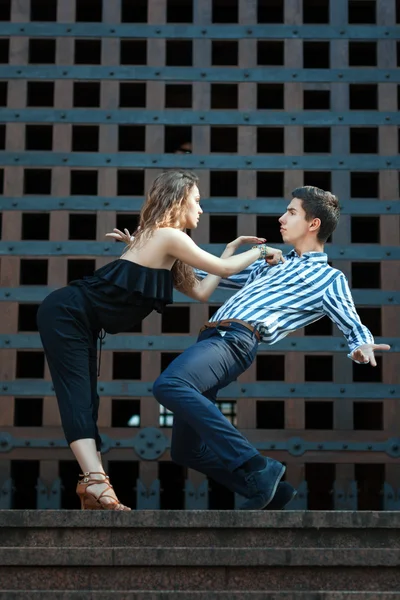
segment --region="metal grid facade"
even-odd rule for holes
[[[146,188],[162,168],[192,167],[199,175],[205,213],[192,239],[216,253],[233,237],[257,232],[276,244],[274,222],[284,210],[292,189],[303,184],[317,185],[338,194],[343,206],[341,221],[327,247],[330,262],[348,276],[360,314],[379,340],[392,342],[393,352],[380,358],[377,370],[355,366],[346,356],[346,343],[336,328],[302,330],[272,347],[261,346],[257,360],[238,382],[222,392],[223,410],[260,450],[287,464],[287,480],[302,489],[297,508],[320,507],[309,498],[327,494],[324,508],[377,508],[376,497],[384,508],[400,507],[399,316],[399,81],[399,7],[394,0],[372,1],[376,17],[367,24],[357,24],[357,1],[338,0],[334,2],[221,0],[122,2],[13,0],[2,3],[0,29],[1,174],[2,178],[0,262],[2,312],[0,338],[0,507],[59,507],[69,505],[62,488],[70,485],[67,464],[72,459],[62,435],[57,406],[33,318],[37,305],[50,290],[103,265],[119,253],[122,246],[105,241],[105,232],[134,223]],[[100,403],[99,426],[104,438],[104,466],[114,468],[114,486],[128,476],[131,495],[137,487],[137,507],[157,508],[170,476],[162,473],[163,464],[169,462],[170,416],[161,415],[150,386],[172,355],[190,345],[211,310],[228,296],[216,291],[209,305],[193,303],[176,292],[176,304],[164,316],[152,314],[137,333],[105,338],[99,382]],[[211,505],[202,475],[190,471],[177,480],[175,508],[206,508]],[[175,140],[192,142],[192,155],[173,153]],[[34,495],[20,491],[24,485],[21,469],[38,485]],[[34,461],[38,472],[29,476],[26,461]],[[131,410],[131,428],[119,426]],[[315,23],[327,8],[327,20]]]

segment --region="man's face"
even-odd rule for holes
[[[302,200],[297,198],[293,198],[287,208],[286,212],[278,219],[281,227],[280,231],[282,236],[283,242],[288,244],[293,245],[303,240],[309,235],[311,222],[307,222],[305,218],[305,212],[302,206]]]

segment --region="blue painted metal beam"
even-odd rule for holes
[[[4,166],[47,167],[63,166],[92,168],[109,167],[142,169],[147,168],[223,169],[228,170],[307,170],[311,171],[330,170],[371,171],[400,169],[400,155],[386,156],[366,154],[335,155],[329,154],[309,154],[300,156],[274,155],[260,155],[216,154],[203,155],[157,154],[122,152],[118,153],[80,152],[63,153],[59,152],[18,152],[0,151],[0,163]]]
[[[201,125],[241,125],[245,124],[254,126],[281,125],[332,126],[354,126],[361,125],[365,126],[400,125],[400,116],[399,112],[359,111],[317,111],[285,112],[269,110],[260,110],[251,112],[214,110],[203,111],[168,109],[161,111],[156,111],[141,109],[125,109],[111,110],[95,109],[91,110],[83,109],[62,110],[58,109],[35,109],[31,108],[21,109],[2,108],[1,115],[2,122],[46,123],[101,124],[105,123],[130,124]]]
[[[101,210],[139,212],[144,204],[144,197],[118,196],[111,197],[95,196],[69,196],[65,197],[43,196],[6,197],[0,195],[0,210],[42,211],[59,210],[88,211],[96,211]],[[231,198],[202,198],[201,204],[204,211],[211,214],[235,214],[282,215],[286,210],[288,200],[280,198],[256,198],[245,200],[236,197]],[[370,216],[375,215],[400,214],[400,204],[398,200],[391,201],[383,200],[361,199],[352,201],[348,200],[341,201],[341,214]]]
[[[397,39],[399,35],[398,28],[394,26],[360,25],[334,26],[321,24],[315,25],[290,25],[278,24],[274,25],[262,24],[248,26],[227,24],[202,26],[196,25],[184,25],[168,24],[164,25],[132,24],[80,23],[34,22],[22,23],[0,22],[0,36],[37,37],[51,37],[118,38],[143,39],[147,38],[188,39],[300,39],[320,40],[341,39],[369,40],[388,39]]]
[[[170,335],[164,334],[157,336],[151,336],[139,334],[117,335],[107,336],[102,343],[103,350],[110,351],[149,351],[182,352],[196,342],[197,336],[183,335]],[[290,336],[273,345],[260,344],[258,348],[259,353],[266,352],[279,353],[291,351],[314,353],[315,352],[330,352],[339,353],[347,352],[348,346],[344,338],[331,336],[301,337]],[[43,349],[39,334],[35,333],[20,333],[18,334],[0,334],[0,349],[15,349],[22,350]],[[385,343],[391,345],[391,352],[400,352],[400,338],[376,337],[375,343]]]
[[[222,83],[227,82],[262,82],[279,83],[295,81],[300,82],[338,82],[359,83],[400,82],[400,70],[396,69],[360,68],[328,69],[294,69],[277,67],[273,68],[257,67],[249,69],[214,67],[201,69],[196,67],[169,67],[123,66],[119,65],[111,66],[90,66],[16,65],[0,66],[0,79],[51,79],[95,80],[144,81],[148,80],[167,81],[206,81]]]
[[[320,383],[303,383],[299,384],[287,383],[265,382],[267,383],[233,383],[219,392],[219,399],[263,398],[327,398],[378,399],[383,400],[387,398],[400,398],[400,385],[391,385],[380,383],[362,383],[340,384],[326,382]],[[54,396],[53,383],[42,380],[21,379],[13,381],[0,381],[0,396],[36,397],[49,396]],[[98,382],[98,391],[100,396],[123,397],[152,397],[152,382],[147,382],[127,380],[122,381]]]
[[[391,291],[375,289],[353,289],[352,294],[356,305],[361,306],[396,306],[400,305],[400,291]],[[42,286],[21,286],[23,287],[0,288],[0,301],[13,302],[35,303],[40,302],[52,291],[57,288]],[[221,304],[231,297],[234,292],[229,290],[217,289],[210,298],[208,303],[213,304]],[[174,303],[190,305],[198,302],[175,290],[174,289],[173,298]]]
[[[112,242],[84,241],[0,241],[0,256],[19,256],[23,257],[42,256],[101,256],[120,257],[123,247],[120,243]],[[378,244],[354,244],[347,246],[342,246],[331,244],[326,244],[326,251],[330,260],[378,261],[387,260],[400,260],[400,247],[390,246],[382,246]],[[220,255],[225,248],[225,244],[200,244],[201,248],[216,255]],[[281,249],[286,253],[290,251],[292,247],[284,244],[272,244],[276,247]],[[245,251],[244,247],[239,251]]]

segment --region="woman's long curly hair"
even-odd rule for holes
[[[144,235],[148,238],[156,229],[166,227],[182,228],[182,222],[185,212],[187,198],[194,185],[198,185],[199,180],[195,173],[188,171],[169,171],[161,174],[155,178],[149,190],[144,204],[140,213],[138,229],[134,232],[134,238],[127,248],[140,245]],[[172,268],[172,274],[175,288],[183,292],[191,291],[196,282],[196,277],[193,268],[177,259]]]

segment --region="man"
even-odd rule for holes
[[[296,493],[288,483],[279,483],[286,468],[277,461],[261,455],[249,442],[225,417],[215,405],[218,391],[233,381],[252,364],[260,341],[272,345],[290,333],[327,315],[341,329],[349,344],[351,360],[376,366],[374,350],[390,350],[388,345],[376,345],[371,333],[361,322],[357,314],[345,276],[340,271],[329,266],[323,245],[337,226],[340,211],[338,200],[333,194],[311,186],[294,189],[287,211],[279,219],[283,241],[295,246],[283,262],[273,267],[259,260],[244,271],[222,282],[222,286],[241,288],[215,314],[201,330],[198,341],[171,363],[155,382],[153,392],[157,400],[174,414],[171,448],[171,457],[176,462],[204,473],[246,498],[241,509],[282,508]],[[222,281],[216,276],[198,273],[209,280],[208,292]]]

